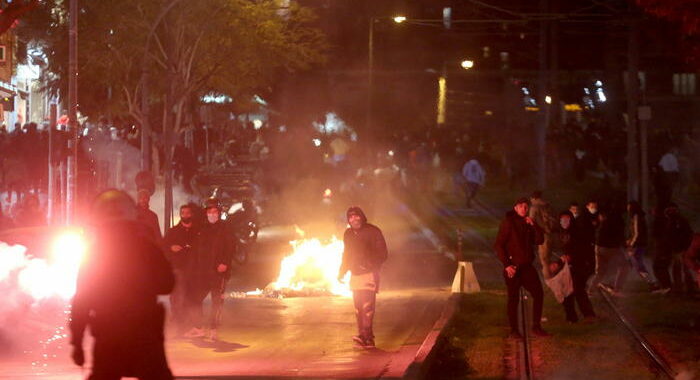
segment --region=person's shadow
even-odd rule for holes
[[[201,339],[191,339],[192,344],[197,347],[202,348],[206,348],[213,349],[214,352],[220,352],[224,353],[229,352],[233,352],[244,348],[248,348],[249,346],[237,343],[232,342],[228,342],[221,340],[217,340],[213,341]]]

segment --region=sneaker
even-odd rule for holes
[[[655,294],[665,295],[671,291],[671,288],[660,288],[655,290],[654,290],[650,293]]]
[[[603,283],[600,283],[599,286],[600,287],[604,290],[608,292],[609,293],[615,293],[615,291],[613,287],[611,285]]]
[[[374,339],[372,338],[368,338],[370,339],[366,339],[363,345],[363,347],[368,348],[372,348],[376,347],[375,344]]]
[[[363,337],[358,335],[354,336],[353,335],[352,339],[356,344],[360,346],[364,346],[365,345],[365,341]]]
[[[532,333],[534,336],[543,337],[548,337],[552,335],[550,334],[545,331],[540,327],[536,327],[532,329]]]
[[[189,338],[194,338],[203,337],[205,334],[203,330],[199,328],[193,328],[184,334],[184,337]]]
[[[513,330],[509,333],[508,337],[509,339],[513,339],[518,340],[522,339],[523,337],[517,330]]]

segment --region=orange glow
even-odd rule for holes
[[[343,243],[334,236],[329,241],[323,242],[319,239],[303,239],[303,234],[301,239],[289,242],[294,251],[282,260],[280,273],[276,281],[269,286],[275,290],[290,290],[294,291],[313,290],[323,291],[349,298],[352,294],[349,288],[349,274],[346,275],[342,282],[338,281],[337,276],[342,261]]]

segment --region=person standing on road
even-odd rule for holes
[[[471,203],[480,188],[484,186],[485,182],[485,172],[477,159],[478,158],[472,158],[465,163],[462,169],[462,175],[465,180],[465,189],[466,205],[467,209],[472,207]]]
[[[500,225],[495,244],[495,250],[499,259],[505,265],[503,274],[507,288],[507,312],[511,331],[510,338],[521,338],[517,322],[518,318],[517,313],[519,301],[519,291],[521,287],[528,291],[533,298],[533,334],[540,336],[549,336],[541,327],[541,321],[543,306],[543,288],[537,271],[533,265],[535,257],[534,246],[544,244],[544,231],[528,216],[529,202],[527,198],[521,198],[516,201],[512,210],[508,212]]]
[[[235,256],[236,246],[233,233],[221,219],[221,207],[217,199],[209,198],[205,205],[206,221],[200,229],[195,245],[196,250],[194,254],[187,278],[192,280],[188,283],[188,307],[194,327],[184,335],[188,337],[201,337],[206,335],[210,340],[218,340],[218,329],[221,322],[226,286],[232,272],[232,262]],[[203,301],[211,294],[211,309],[208,327],[208,335],[204,332]]]
[[[358,344],[364,347],[374,347],[373,318],[375,313],[376,295],[379,289],[379,274],[381,266],[388,257],[387,245],[380,229],[376,226],[367,222],[367,218],[362,210],[356,206],[347,209],[346,216],[350,227],[346,229],[343,239],[344,249],[341,265],[339,271],[338,278],[341,282],[347,272],[351,271],[350,287],[353,292],[353,298],[358,328],[358,335],[353,336],[353,340]]]
[[[150,211],[149,205],[151,194],[149,190],[141,188],[137,192],[137,220],[147,227],[151,237],[158,243],[162,242],[162,237],[157,214],[151,210]]]
[[[196,206],[192,204],[185,204],[180,207],[180,220],[178,224],[168,230],[164,239],[166,255],[172,266],[177,280],[176,286],[170,296],[170,300],[172,319],[179,334],[184,329],[187,322],[186,306],[187,284],[192,281],[186,274],[193,261],[193,254],[199,232],[194,217]]]
[[[97,380],[127,377],[164,380],[173,379],[165,355],[163,334],[165,310],[157,300],[157,296],[170,293],[174,285],[174,278],[171,268],[162,251],[143,230],[136,220],[136,205],[130,196],[120,190],[108,190],[97,196],[92,206],[93,236],[92,243],[79,270],[76,292],[72,302],[69,326],[71,332],[72,358],[75,364],[82,367],[85,362],[83,339],[88,325],[94,340],[90,379]]]
[[[534,191],[530,198],[531,206],[529,210],[529,217],[544,231],[544,243],[537,246],[538,255],[542,270],[543,277],[547,279],[551,277],[549,266],[552,250],[552,246],[557,244],[554,240],[558,237],[556,233],[557,225],[558,224],[550,204],[543,199],[541,191]]]

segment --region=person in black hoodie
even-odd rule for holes
[[[363,347],[374,347],[373,318],[375,313],[376,295],[379,289],[379,274],[381,266],[387,258],[388,252],[385,240],[381,231],[377,226],[369,223],[363,211],[356,205],[347,210],[346,215],[350,228],[346,229],[343,239],[344,249],[341,265],[339,271],[338,278],[341,282],[347,272],[351,271],[350,287],[353,292],[353,296],[358,328],[358,335],[353,337],[354,341]]]
[[[216,199],[208,199],[205,208],[207,220],[200,229],[189,271],[186,275],[188,279],[188,301],[190,313],[190,320],[194,322],[194,327],[184,335],[188,337],[200,337],[205,335],[204,330],[202,303],[207,296],[211,294],[211,312],[209,322],[208,337],[212,340],[218,340],[217,330],[221,322],[225,289],[232,272],[232,262],[235,255],[236,245],[233,233],[221,219],[221,207]]]
[[[504,267],[503,275],[506,283],[508,296],[507,309],[512,338],[520,338],[517,322],[517,313],[519,301],[519,291],[522,286],[532,295],[534,301],[533,308],[533,334],[540,336],[549,336],[540,326],[543,306],[543,288],[537,271],[532,264],[535,258],[534,246],[544,244],[544,231],[528,216],[529,203],[527,198],[520,198],[515,202],[514,210],[509,211],[500,225],[495,244],[495,250]]]
[[[170,266],[161,250],[136,220],[136,205],[129,195],[119,190],[108,190],[97,196],[92,207],[93,228],[89,230],[93,238],[79,270],[76,292],[72,302],[69,326],[71,333],[72,357],[75,364],[84,366],[83,337],[88,326],[94,341],[90,379],[118,379],[122,377],[136,377],[140,379],[173,379],[166,360],[163,334],[165,310],[157,300],[157,296],[170,293],[174,285],[174,277]]]
[[[199,232],[199,229],[194,219],[195,212],[198,208],[193,204],[185,204],[180,207],[180,220],[178,224],[168,230],[165,236],[164,241],[166,256],[172,265],[177,281],[176,286],[170,296],[170,300],[172,319],[179,333],[185,328],[187,315],[186,311],[187,289],[187,283],[192,281],[187,276],[188,269],[193,262],[193,254]]]
[[[602,283],[606,290],[615,293],[621,291],[623,285],[629,270],[629,266],[626,261],[623,247],[625,243],[625,227],[624,220],[620,214],[610,209],[603,209],[598,214],[599,225],[596,231],[595,250],[595,256],[596,260],[595,273],[589,289],[592,292],[607,276],[610,271],[615,273],[614,283],[610,285]]]
[[[565,298],[563,304],[565,311],[567,321],[574,323],[578,321],[578,317],[575,308],[576,303],[585,319],[591,319],[596,317],[593,307],[587,293],[587,282],[592,274],[595,263],[594,257],[588,254],[587,242],[584,234],[574,222],[574,215],[569,211],[565,211],[559,214],[560,223],[559,236],[559,240],[562,246],[561,250],[563,254],[561,260],[569,265],[573,284],[573,293]]]

